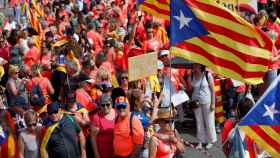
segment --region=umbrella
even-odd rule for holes
[[[171,60],[171,67],[174,68],[191,68],[191,67],[194,62],[190,61],[180,57],[173,57]]]

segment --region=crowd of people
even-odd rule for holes
[[[191,110],[194,114],[198,141],[195,149],[211,149],[218,139],[218,127],[215,123],[215,79],[221,79],[225,118],[233,117],[240,118],[245,115],[257,99],[276,77],[279,63],[280,31],[279,6],[279,1],[259,1],[262,10],[256,14],[246,10],[240,10],[240,15],[253,24],[267,33],[275,43],[275,49],[272,54],[272,62],[269,71],[264,78],[264,84],[256,86],[248,85],[213,73],[204,66],[197,63],[192,64],[191,68],[169,68],[172,56],[169,51],[169,26],[168,22],[140,11],[135,0],[29,0],[29,3],[10,1],[16,15],[6,18],[0,30],[0,79],[1,83],[0,94],[0,157],[18,158],[114,158],[162,158],[181,157],[189,143],[181,137],[176,129],[177,125],[184,126],[184,120],[180,119],[175,123],[175,118],[184,118],[184,111]],[[152,52],[158,52],[157,74],[140,80],[128,82],[128,58],[134,56],[145,54]],[[175,93],[183,90],[190,96],[191,100],[186,106],[175,107],[170,100],[171,90]],[[226,122],[226,131],[221,135],[224,141],[230,130],[238,121]],[[226,154],[231,143],[227,143],[225,149]]]

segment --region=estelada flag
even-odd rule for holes
[[[173,54],[204,65],[208,67],[216,73],[233,79],[252,84],[258,84],[263,82],[262,78],[268,70],[268,66],[271,60],[272,42],[267,35],[236,14],[219,5],[214,0],[173,0],[169,2],[168,0],[140,0],[140,8],[149,7],[152,11],[148,11],[148,12],[160,17],[164,14],[164,18],[170,20],[171,50]]]
[[[280,94],[280,77],[279,75],[272,84],[258,101],[256,104],[240,122],[239,125],[241,130],[243,131],[252,139],[264,150],[268,152],[273,158],[277,158],[280,157]]]

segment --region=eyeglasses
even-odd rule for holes
[[[128,80],[128,77],[121,77],[122,80]]]
[[[101,104],[102,107],[106,107],[104,106],[109,107],[112,105],[108,103],[109,104]]]
[[[117,108],[117,110],[126,109],[127,105],[119,105],[115,108]]]
[[[30,123],[32,124],[27,124],[28,127],[33,127],[37,126],[37,123]]]

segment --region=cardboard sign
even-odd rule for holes
[[[238,5],[245,5],[251,8],[256,12],[258,11],[257,4],[257,0],[216,0],[217,3],[234,12],[237,12],[238,10]]]
[[[156,52],[152,52],[152,53],[145,54],[132,57],[128,58],[128,77],[129,81],[133,81],[141,79],[157,74],[157,54]]]

